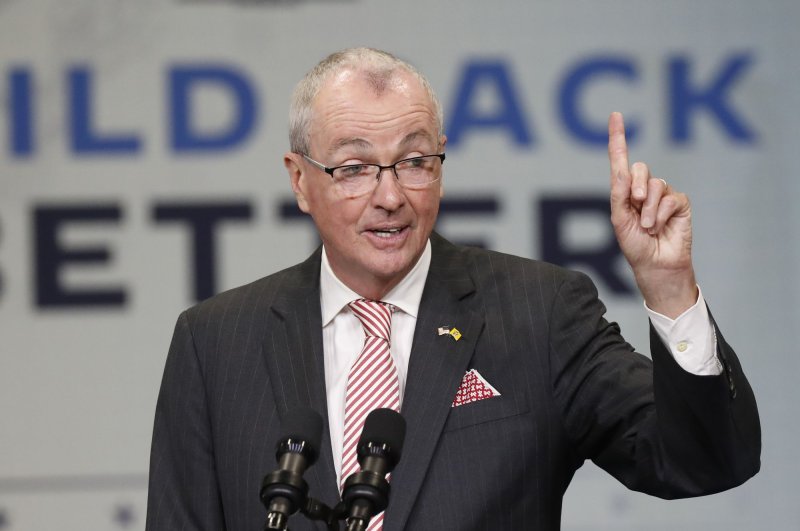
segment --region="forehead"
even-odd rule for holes
[[[310,132],[311,145],[326,152],[334,152],[346,145],[353,145],[360,148],[391,146],[406,142],[437,144],[438,137],[436,112],[428,94],[420,82],[413,74],[400,70],[390,73],[369,73],[350,70],[345,70],[334,75],[325,82],[314,101]]]

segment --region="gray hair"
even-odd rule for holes
[[[308,72],[295,88],[292,97],[289,114],[290,151],[297,153],[308,154],[309,146],[309,128],[312,118],[312,107],[314,100],[329,77],[349,69],[362,73],[378,93],[382,92],[397,71],[401,70],[411,74],[418,79],[430,99],[437,119],[438,135],[443,135],[443,112],[439,101],[429,82],[415,67],[387,52],[375,49],[362,47],[346,49],[329,55]]]

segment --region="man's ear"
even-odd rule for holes
[[[291,186],[296,198],[297,204],[300,210],[305,213],[309,213],[309,207],[305,192],[306,180],[305,170],[302,161],[302,156],[295,153],[289,152],[284,155],[284,164],[287,170],[290,180]]]
[[[439,153],[445,153],[445,147],[447,142],[447,138],[444,134],[440,136],[439,149]],[[439,185],[440,191],[439,189],[439,194],[440,200],[444,196],[443,177],[443,172],[441,179],[440,177]]]

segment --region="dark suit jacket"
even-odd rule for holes
[[[603,319],[605,310],[587,276],[544,263],[478,249],[456,247],[434,234],[432,261],[417,320],[402,412],[408,424],[403,456],[392,477],[392,490],[384,530],[558,530],[563,495],[575,471],[589,458],[629,487],[663,497],[695,496],[734,487],[753,475],[760,467],[760,427],[754,397],[733,351],[717,333],[724,373],[717,377],[696,377],[682,371],[651,329],[652,362],[624,342],[616,325]],[[338,499],[327,421],[319,290],[320,250],[305,262],[245,286],[218,295],[184,312],[178,320],[167,360],[156,413],[151,462],[147,525],[148,530],[254,530],[263,528],[266,511],[258,499],[262,476],[276,468],[275,446],[288,410],[308,404],[325,418],[320,460],[306,472],[310,495],[334,506]],[[455,408],[450,406],[465,372],[475,368],[503,395]],[[290,530],[325,529],[296,514],[290,520]],[[438,326],[456,326],[464,335],[459,341],[437,334]]]

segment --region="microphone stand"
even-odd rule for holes
[[[329,531],[341,531],[338,522],[341,518],[336,516],[335,507],[333,510],[325,504],[318,500],[308,497],[303,507],[301,507],[300,512],[310,520],[315,521],[324,521]]]
[[[306,496],[298,511],[311,521],[320,521],[325,523],[328,531],[341,531],[339,521],[346,521],[346,531],[366,531],[372,517],[387,508],[390,488],[389,483],[381,472],[385,469],[380,463],[370,464],[366,466],[377,466],[377,471],[365,470],[355,473],[348,477],[345,483],[343,491],[343,499],[335,507],[331,508],[321,501]],[[287,530],[287,517],[284,515],[292,512],[279,513],[281,512],[269,512],[266,530]],[[272,500],[279,503],[283,501],[283,497],[277,497]],[[291,504],[291,500],[285,499],[286,504]]]
[[[310,520],[315,521],[321,521],[325,523],[329,531],[340,531],[340,527],[337,522],[345,517],[339,514],[322,502],[310,497],[306,497],[299,509],[300,513]],[[265,531],[278,530],[287,531],[288,518],[287,514],[291,514],[292,502],[288,499],[279,496],[272,499],[281,510],[273,511],[268,513]]]

